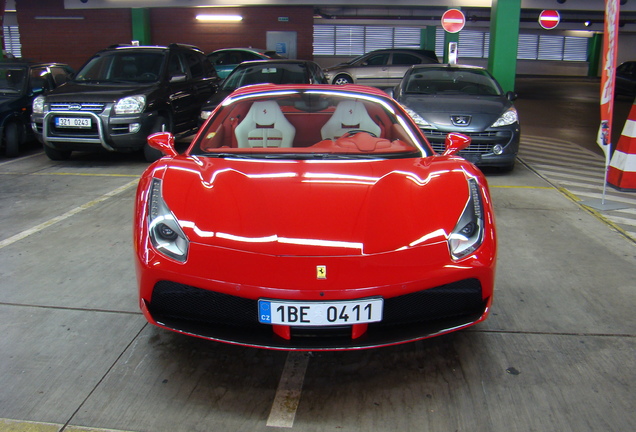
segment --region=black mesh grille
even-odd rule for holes
[[[263,346],[316,349],[328,349],[336,347],[379,345],[402,340],[414,339],[475,321],[484,313],[486,302],[482,297],[481,283],[476,279],[468,279],[457,282],[384,300],[383,318],[382,322],[370,323],[366,336],[351,340],[351,326],[332,328],[312,328],[292,327],[292,341],[282,340],[273,334],[272,326],[259,323],[257,301],[201,289],[168,281],[162,281],[156,284],[148,309],[155,319],[168,327],[214,339]]]

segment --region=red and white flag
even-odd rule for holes
[[[600,118],[601,122],[597,138],[597,143],[605,153],[607,164],[609,164],[614,96],[618,34],[619,12],[619,0],[605,0],[605,14],[604,33],[601,83],[600,106]]]

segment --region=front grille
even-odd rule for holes
[[[258,323],[258,301],[205,290],[168,281],[161,281],[155,286],[148,309],[154,319],[170,328],[215,339],[264,346],[275,346],[304,347],[318,349],[328,346],[358,346],[392,342],[434,333],[473,322],[483,314],[486,302],[482,297],[481,283],[476,279],[467,279],[461,281],[384,300],[383,321],[369,324],[367,335],[357,340],[351,340],[351,326],[316,328],[291,327],[292,341],[283,341],[272,333],[272,326]]]
[[[508,144],[512,137],[511,131],[502,131],[465,132],[456,131],[471,138],[471,143],[468,148],[458,153],[461,156],[471,155],[470,156],[492,153],[492,147],[497,144],[504,146]],[[448,133],[443,131],[427,129],[422,129],[427,139],[431,144],[436,153],[442,154],[445,150],[445,140]]]
[[[106,103],[89,103],[85,102],[81,103],[61,102],[59,103],[50,103],[50,111],[59,111],[82,112],[91,112],[96,114],[100,113],[104,110]]]

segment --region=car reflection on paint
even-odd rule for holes
[[[380,90],[364,86],[300,85],[256,85],[237,89],[215,110],[184,153],[177,153],[171,133],[158,133],[149,137],[149,144],[166,155],[148,167],[140,179],[135,207],[134,238],[140,307],[148,321],[162,328],[215,341],[280,350],[333,350],[372,348],[419,340],[472,326],[487,318],[492,301],[496,255],[494,215],[486,179],[479,169],[454,154],[469,145],[469,137],[450,133],[444,154],[435,154],[415,123],[401,106]]]

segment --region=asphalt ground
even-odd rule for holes
[[[538,142],[568,143],[594,152],[599,107],[593,101],[596,82],[588,80],[526,78],[518,86],[524,152],[512,173],[487,172],[497,218],[499,250],[495,299],[490,319],[465,331],[400,346],[351,352],[287,353],[225,345],[174,334],[148,325],[138,311],[131,236],[132,210],[137,178],[147,165],[139,155],[80,154],[65,162],[52,162],[36,147],[18,159],[0,159],[0,411],[0,432],[116,431],[321,431],[469,431],[473,432],[584,431],[636,431],[636,318],[636,243],[599,213],[592,211],[535,167],[530,154]],[[628,111],[632,101],[625,100],[617,111]]]

